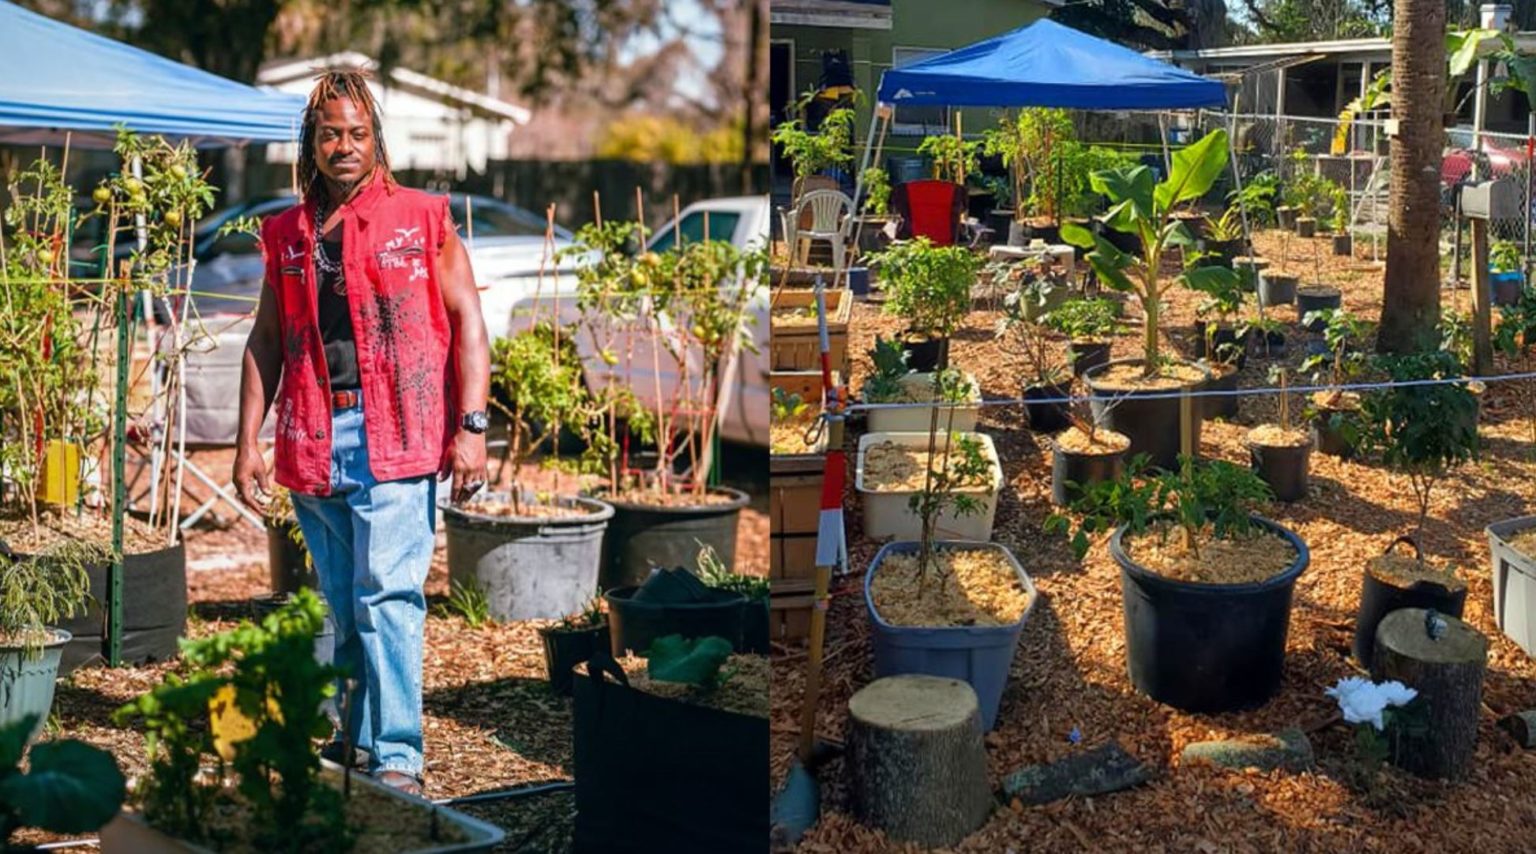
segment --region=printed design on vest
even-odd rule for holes
[[[276,428],[278,436],[290,442],[303,442],[308,438],[307,433],[296,414],[292,398],[284,397],[279,404]]]
[[[284,343],[285,369],[297,372],[311,352],[311,347],[316,345],[317,332],[306,325],[293,324],[284,329]]]
[[[382,342],[387,362],[391,369],[396,402],[394,414],[403,449],[409,449],[412,443],[405,415],[408,404],[416,411],[418,423],[424,424],[432,408],[428,395],[443,392],[436,387],[427,365],[425,348],[402,346],[402,336],[428,329],[428,320],[416,298],[422,293],[416,290],[406,290],[390,296],[375,290],[372,302],[363,304],[362,318],[369,339]]]

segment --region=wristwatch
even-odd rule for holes
[[[471,433],[478,434],[483,434],[487,432],[489,424],[488,416],[486,410],[475,410],[463,414],[461,421],[461,428]]]

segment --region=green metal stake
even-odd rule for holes
[[[118,357],[114,412],[112,535],[112,563],[109,569],[108,649],[107,654],[109,666],[118,667],[121,663],[123,604],[122,599],[123,569],[124,517],[126,510],[125,464],[126,416],[129,376],[130,338],[129,296],[126,289],[120,289],[117,302]]]

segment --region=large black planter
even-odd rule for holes
[[[1069,451],[1052,442],[1052,502],[1058,506],[1068,506],[1080,496],[1082,487],[1119,478],[1124,470],[1125,452],[1108,452],[1091,454]]]
[[[1220,371],[1213,369],[1211,377],[1204,384],[1201,391],[1214,393],[1202,398],[1200,408],[1203,418],[1208,420],[1217,418],[1230,419],[1237,418],[1240,395],[1235,393],[1238,389],[1238,371],[1231,369]]]
[[[1111,341],[1085,340],[1073,340],[1068,342],[1068,351],[1075,377],[1080,376],[1109,362],[1112,345]]]
[[[1198,584],[1167,579],[1136,564],[1124,550],[1124,526],[1116,531],[1110,542],[1111,554],[1121,569],[1127,655],[1132,686],[1155,700],[1188,712],[1212,713],[1259,707],[1280,689],[1294,583],[1310,560],[1306,544],[1291,531],[1267,519],[1253,517],[1258,525],[1287,539],[1298,553],[1291,567],[1262,582],[1228,585]]]
[[[1030,430],[1043,433],[1051,433],[1064,429],[1070,422],[1069,416],[1070,406],[1067,402],[1040,402],[1045,401],[1063,400],[1070,395],[1070,384],[1059,383],[1052,385],[1030,385],[1024,390],[1025,408]]]
[[[275,594],[292,594],[302,587],[318,590],[318,580],[312,567],[308,566],[306,546],[293,541],[292,534],[298,527],[297,521],[290,519],[275,523],[267,521],[265,525],[271,590]]]
[[[1322,333],[1326,327],[1326,322],[1321,318],[1315,318],[1310,322],[1305,321],[1308,314],[1327,309],[1339,309],[1342,302],[1342,293],[1337,287],[1319,284],[1315,284],[1298,288],[1295,295],[1297,317],[1303,320],[1303,327],[1310,333]]]
[[[1302,500],[1308,495],[1310,455],[1317,440],[1313,437],[1307,444],[1300,446],[1275,446],[1248,442],[1253,470],[1269,485],[1277,500],[1287,502]]]
[[[179,654],[178,640],[185,635],[187,611],[186,563],[184,545],[124,556],[122,595],[124,625],[122,633],[121,661],[130,664],[169,660]],[[64,675],[85,664],[106,660],[106,615],[110,598],[107,562],[86,567],[90,582],[90,598],[83,613],[62,621],[59,626],[73,635],[61,656],[60,673]]]
[[[937,370],[941,349],[944,339],[939,337],[925,338],[913,338],[909,337],[903,339],[901,343],[902,348],[908,355],[907,365],[913,371],[923,373]]]
[[[770,601],[767,597],[760,599],[748,599],[743,610],[741,651],[750,654],[768,655],[771,651],[770,618]]]
[[[562,696],[571,696],[574,677],[572,669],[575,665],[588,662],[597,653],[608,653],[610,649],[610,638],[607,623],[601,625],[576,629],[563,630],[555,626],[540,628],[538,632],[542,642],[547,676],[551,690]]]
[[[1101,387],[1096,378],[1118,364],[1143,364],[1141,359],[1112,360],[1098,369],[1085,375],[1084,380],[1090,389],[1092,414],[1096,423],[1127,436],[1131,443],[1127,455],[1148,454],[1150,465],[1168,470],[1176,470],[1181,449],[1181,401],[1176,389],[1162,389],[1143,391],[1128,391]],[[1191,447],[1198,453],[1202,420],[1200,398],[1193,398],[1194,417],[1191,421]],[[1197,392],[1203,381],[1190,390]]]
[[[694,566],[701,544],[712,547],[727,569],[734,569],[739,512],[749,501],[748,494],[726,487],[714,487],[712,493],[730,495],[730,502],[688,507],[667,507],[627,502],[600,495],[602,501],[614,507],[603,541],[600,586],[605,589],[642,584],[653,566]]]
[[[763,854],[769,834],[769,724],[767,718],[733,713],[657,696],[632,688],[615,664],[597,659],[588,667],[608,672],[575,675],[573,732],[576,814],[574,845],[575,852],[646,854],[657,852],[697,852],[701,854]]]
[[[612,655],[617,658],[629,651],[644,653],[657,638],[675,634],[688,638],[718,636],[730,641],[736,650],[745,651],[744,622],[748,601],[740,593],[711,589],[708,601],[681,603],[655,603],[634,599],[638,587],[624,587],[607,591],[603,596],[609,607],[608,618]]]
[[[1432,609],[1439,613],[1458,618],[1463,614],[1467,592],[1465,585],[1455,589],[1427,580],[1420,580],[1405,589],[1378,578],[1368,569],[1363,573],[1364,579],[1360,605],[1352,648],[1357,661],[1367,668],[1371,668],[1377,626],[1386,615],[1393,611],[1405,608]],[[1400,543],[1405,542],[1414,546],[1416,556],[1421,557],[1418,546],[1412,537],[1405,535],[1397,538],[1387,549],[1388,553]]]

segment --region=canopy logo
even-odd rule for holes
[[[913,93],[905,88],[901,88],[892,96],[894,101],[895,100],[905,99],[913,97]]]

